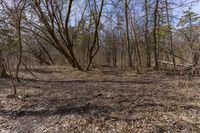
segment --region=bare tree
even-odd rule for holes
[[[22,60],[22,44],[21,29],[22,19],[24,14],[23,14],[26,4],[26,0],[19,0],[15,1],[11,4],[12,3],[7,3],[7,1],[2,0],[1,3],[5,12],[6,12],[7,16],[9,16],[10,19],[9,24],[14,27],[16,33],[17,39],[18,37],[19,51],[19,55],[18,59],[19,59],[17,64],[16,71],[16,77],[17,81],[21,81],[19,79],[18,73],[19,75],[19,70]]]
[[[157,39],[157,26],[158,22],[157,24],[158,18],[158,10],[159,0],[156,0],[155,2],[154,11],[153,16],[154,14],[154,20],[153,35],[154,45],[154,49],[155,63],[155,70],[158,70],[159,69],[158,58],[158,48],[157,50],[158,45],[156,44],[158,44]]]
[[[95,0],[93,0],[94,6],[94,13],[95,11],[94,16],[95,14],[94,19],[94,21],[95,29],[93,37],[93,41],[91,45],[90,47],[89,45],[88,54],[88,63],[86,67],[86,71],[87,70],[89,69],[93,59],[97,53],[99,49],[99,35],[98,37],[100,22],[101,22],[101,18],[104,5],[104,0],[101,0],[101,3],[99,13],[97,10],[97,1]],[[96,49],[94,48],[97,47]]]
[[[17,34],[18,38],[19,46],[19,59],[16,70],[16,78],[18,82],[20,81],[19,78],[19,69],[22,62],[22,49],[23,51],[22,43],[21,28],[23,14],[24,8],[25,10],[26,0],[21,0],[17,3],[14,3],[14,10],[12,10],[16,12],[16,15],[13,16],[13,20],[16,25]]]
[[[146,64],[149,68],[151,65],[151,57],[150,44],[148,35],[149,33],[148,29],[149,23],[149,13],[148,4],[148,0],[144,0],[144,4],[145,14],[145,37],[146,51],[146,58],[147,56],[146,63]]]
[[[44,28],[32,21],[27,22],[30,24],[41,32],[45,34],[45,38],[41,36],[34,31],[32,32],[35,33],[40,37],[46,40],[52,46],[60,52],[67,60],[70,65],[81,70],[82,70],[82,68],[79,63],[75,55],[74,50],[74,44],[73,40],[76,35],[72,37],[70,34],[71,31],[69,26],[70,18],[72,7],[74,0],[69,0],[67,3],[67,9],[65,9],[65,3],[63,0],[59,2],[57,1],[41,1],[36,0],[32,1],[29,1],[30,4],[35,12],[35,13],[40,20],[41,23],[43,24]],[[66,11],[66,16],[62,13]]]
[[[168,0],[165,0],[165,4],[167,16],[167,22],[169,35],[170,45],[170,49],[173,63],[174,67],[175,67],[176,64],[174,55],[173,40],[172,29],[172,25],[170,21],[169,7]]]
[[[131,25],[132,31],[132,37],[134,40],[135,42],[135,46],[134,44],[135,47],[134,46],[135,52],[136,59],[137,65],[137,69],[139,72],[139,68],[141,67],[141,60],[139,46],[139,42],[138,35],[136,31],[135,24],[136,24],[135,19],[132,14],[130,10]]]
[[[133,67],[132,58],[132,49],[130,41],[129,30],[129,18],[128,11],[129,9],[128,4],[128,0],[125,0],[124,7],[125,5],[125,14],[126,28],[126,42],[127,46],[128,54],[129,67],[133,68],[131,67]]]

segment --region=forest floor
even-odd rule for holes
[[[0,79],[0,133],[85,133],[158,133],[171,132],[194,133],[200,133],[200,77],[173,75],[169,75],[163,72],[145,71],[138,74],[134,71],[122,71],[109,68],[94,69],[93,71],[83,72],[75,70],[71,68],[61,67],[42,67],[30,69],[38,78],[33,78],[30,73],[24,70],[20,72],[21,81],[17,85],[18,97],[12,97],[8,95],[12,93],[12,82],[8,79]]]

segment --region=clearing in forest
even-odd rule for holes
[[[137,75],[135,71],[122,71],[106,68],[96,69],[92,71],[84,72],[78,71],[71,68],[61,67],[41,67],[30,69],[37,77],[37,79],[33,78],[28,72],[24,71],[20,72],[21,82],[17,84],[18,98],[8,97],[12,89],[12,82],[8,79],[0,79],[0,133],[22,132],[25,133],[31,132],[40,133],[44,132],[53,133],[57,132],[62,133],[70,132],[105,133],[112,132],[110,133],[157,132],[183,132],[187,133],[192,132],[196,133],[200,132],[200,81],[199,77],[182,76],[174,75],[169,75],[157,72],[147,71]]]

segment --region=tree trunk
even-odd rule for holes
[[[4,61],[3,55],[2,54],[2,50],[0,48],[0,77],[7,77],[8,76],[6,72]]]
[[[132,48],[130,42],[129,31],[129,27],[128,12],[128,0],[125,0],[125,14],[126,28],[126,42],[128,51],[128,55],[129,67],[132,68],[133,67],[132,58]]]
[[[50,44],[52,46],[58,50],[66,59],[71,66],[80,70],[82,70],[82,69],[76,57],[75,56],[73,47],[73,43],[70,37],[70,33],[69,26],[68,26],[70,18],[72,6],[74,0],[69,0],[68,6],[67,13],[65,20],[62,19],[64,18],[59,18],[58,16],[54,15],[51,13],[56,11],[53,8],[53,1],[45,1],[47,10],[49,9],[49,6],[52,6],[51,8],[52,12],[43,12],[45,11],[41,8],[44,8],[39,4],[42,4],[38,1],[35,1],[32,3],[37,14],[41,21],[44,25],[45,29],[39,29],[44,33],[49,33],[49,37],[47,37],[48,39],[46,39]],[[57,35],[56,32],[59,32],[60,36],[60,39]],[[59,27],[57,31],[55,28],[55,25]],[[50,21],[49,21],[45,18],[50,18]],[[60,22],[62,22],[63,23],[61,27]],[[54,22],[57,21],[57,23]],[[51,39],[49,40],[48,40],[49,38]],[[59,24],[58,22],[59,20]],[[64,46],[63,44],[64,42]]]
[[[147,67],[151,67],[151,58],[150,43],[148,41],[148,20],[149,22],[148,16],[149,18],[148,11],[148,0],[144,0],[145,14],[145,37],[146,51],[146,59],[147,57],[146,62]]]
[[[94,36],[92,44],[93,45],[89,48],[88,53],[89,51],[88,56],[88,63],[86,67],[86,70],[89,70],[90,67],[93,60],[93,59],[98,52],[100,46],[99,45],[99,37],[98,37],[100,22],[101,22],[101,18],[103,10],[104,4],[104,0],[101,0],[101,4],[99,12],[96,20],[95,21],[95,29]],[[94,0],[95,5],[96,5],[96,1]],[[96,50],[95,51],[95,46],[97,46]],[[96,6],[95,9],[97,8]],[[97,10],[96,11],[97,13]]]
[[[157,17],[158,13],[158,5],[159,1],[157,0],[155,1],[154,14],[153,12],[154,18],[154,22],[153,35],[154,45],[154,49],[155,63],[155,68],[153,69],[158,70],[159,69],[158,58],[157,43],[157,21],[158,15]]]
[[[169,32],[169,36],[170,44],[171,54],[173,62],[174,68],[176,64],[174,55],[173,42],[173,38],[172,33],[170,20],[169,9],[168,1],[166,0],[165,1],[167,16],[168,28]]]
[[[22,47],[21,34],[21,28],[20,27],[21,23],[17,29],[18,31],[18,35],[19,49],[19,59],[16,70],[16,78],[18,82],[20,82],[19,75],[19,70],[22,60]],[[20,23],[20,22],[19,21],[19,23]]]
[[[131,20],[132,34],[132,36],[135,40],[135,48],[134,46],[135,52],[135,56],[137,64],[137,70],[139,71],[140,68],[142,64],[141,62],[140,51],[139,46],[139,42],[138,38],[134,24],[135,24],[135,20],[132,16],[132,15],[130,12]],[[134,19],[134,21],[132,20]]]

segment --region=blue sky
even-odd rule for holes
[[[192,7],[192,10],[200,15],[200,1],[198,0],[179,0],[183,2],[181,2],[180,3],[184,2],[182,3],[185,3],[185,5],[180,7],[176,7],[177,9],[173,12],[176,12],[177,15],[178,13],[180,17],[181,16],[183,12],[183,10],[186,10],[190,7]]]
[[[196,4],[193,4],[193,10],[200,15],[200,3]]]
[[[192,10],[193,11],[198,14],[199,14],[200,17],[200,0],[177,0],[176,2],[178,5],[174,7],[173,14],[175,16],[173,24],[176,26],[179,20],[183,14],[184,9],[185,10],[189,10],[188,9],[190,6]],[[180,4],[183,3],[185,4]]]

